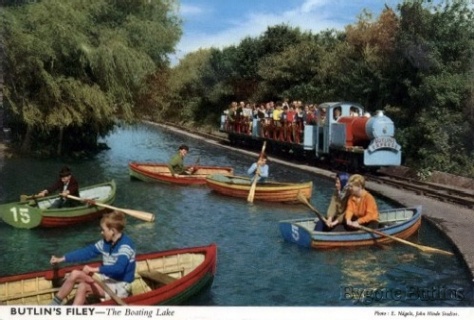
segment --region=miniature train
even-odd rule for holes
[[[229,140],[232,144],[241,144],[258,145],[262,140],[267,140],[267,149],[276,152],[286,152],[300,154],[329,162],[333,166],[352,170],[371,169],[387,166],[397,166],[401,165],[402,154],[400,146],[394,137],[395,127],[392,120],[379,111],[372,116],[364,112],[364,108],[360,104],[347,102],[327,102],[319,105],[315,108],[315,117],[310,121],[300,121],[293,119],[289,121],[285,119],[277,121],[269,117],[249,117],[237,113],[232,119],[227,115],[222,115],[220,131],[227,133]]]

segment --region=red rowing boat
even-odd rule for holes
[[[184,185],[202,185],[206,184],[206,176],[213,174],[233,174],[233,168],[220,166],[194,166],[194,171],[190,174],[173,176],[169,170],[167,164],[161,163],[143,163],[131,162],[129,165],[129,172],[131,177],[144,181],[151,182],[163,182]]]
[[[129,305],[179,305],[205,288],[211,285],[216,271],[217,255],[217,247],[215,243],[205,246],[176,249],[159,252],[137,255],[137,267],[134,280],[132,284],[132,295],[122,300]],[[49,304],[59,289],[54,285],[74,269],[82,269],[83,265],[76,265],[60,269],[56,274],[51,270],[42,271],[4,277],[0,277],[0,304],[7,305],[42,305]],[[114,300],[96,301],[90,304],[107,305],[112,305],[116,304]],[[74,289],[66,300],[72,301],[75,293]],[[100,263],[89,263],[90,266],[96,266]]]

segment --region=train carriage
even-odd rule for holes
[[[306,154],[320,160],[328,161],[333,165],[353,170],[364,169],[373,169],[386,166],[401,166],[401,148],[394,137],[395,127],[392,120],[379,111],[372,115],[365,113],[362,105],[350,102],[326,102],[317,106],[314,119],[306,123],[290,122],[283,120],[277,123],[271,118],[255,119],[250,119],[238,115],[230,122],[224,114],[221,119],[221,131],[226,132],[231,143],[256,144],[260,141],[267,140],[271,150]]]

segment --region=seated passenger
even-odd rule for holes
[[[350,197],[349,197],[345,214],[345,220],[348,230],[358,230],[360,225],[362,225],[374,229],[378,228],[379,213],[375,199],[365,188],[365,181],[364,177],[358,174],[355,174],[350,177],[349,181]]]
[[[281,118],[283,111],[282,105],[279,101],[276,105],[275,111],[274,109],[272,116],[273,122],[273,124],[276,126],[281,126]]]
[[[267,163],[267,158],[266,154],[263,154],[259,159],[258,161],[252,164],[249,168],[247,172],[251,177],[251,181],[252,183],[254,179],[258,179],[256,183],[264,183],[268,177],[269,175],[269,167]]]
[[[316,231],[331,231],[338,223],[342,228],[342,224],[344,221],[344,214],[346,210],[347,202],[349,195],[348,184],[349,176],[346,172],[341,172],[336,175],[335,180],[335,189],[333,194],[331,198],[330,204],[328,208],[326,214],[327,218],[326,225],[322,220],[317,220],[315,228]]]

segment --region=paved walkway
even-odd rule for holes
[[[443,232],[453,244],[457,248],[458,252],[463,258],[471,274],[471,278],[474,280],[474,210],[462,207],[458,205],[447,203],[427,197],[418,195],[413,192],[399,189],[373,182],[368,181],[366,184],[367,189],[373,193],[378,194],[397,202],[402,206],[409,207],[419,205],[423,205],[423,217]],[[238,149],[228,146],[222,145],[211,139],[203,138],[197,135],[168,126],[159,124],[153,124],[172,131],[197,138],[209,143],[231,150],[236,151],[257,157],[257,153],[245,150]],[[276,162],[302,170],[314,173],[319,176],[333,178],[334,173],[310,166],[290,163],[279,159],[272,158],[272,162]],[[430,244],[424,244],[423,245],[430,246]]]

